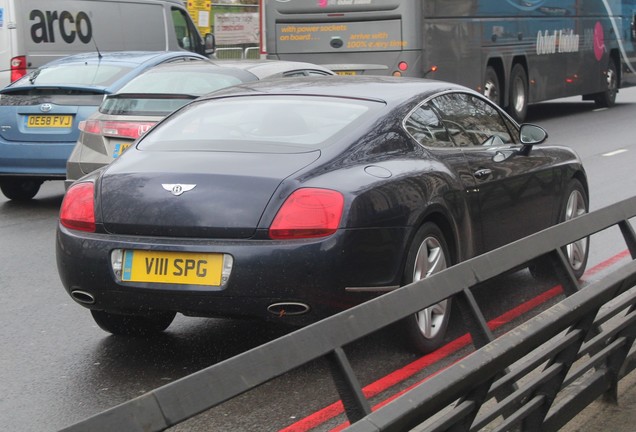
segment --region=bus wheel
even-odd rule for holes
[[[499,106],[503,105],[502,104],[500,80],[495,70],[492,66],[488,66],[485,75],[483,89],[484,95],[491,101]]]
[[[523,122],[527,114],[528,94],[528,79],[524,67],[520,64],[515,64],[512,69],[510,79],[510,87],[508,109],[508,113],[519,123]]]
[[[601,108],[608,108],[614,106],[618,90],[618,76],[616,64],[614,59],[610,57],[606,73],[606,90],[600,93],[594,94],[594,100],[597,106]]]

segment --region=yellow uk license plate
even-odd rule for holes
[[[119,157],[125,151],[129,148],[131,144],[129,143],[115,143],[113,149],[113,158],[115,159]]]
[[[30,115],[26,117],[26,128],[71,128],[73,120],[73,115]]]
[[[356,71],[336,71],[334,72],[338,75],[347,76],[356,75],[359,73]]]
[[[122,281],[139,282],[196,285],[220,286],[223,262],[223,254],[215,254],[180,252],[133,250],[124,250]]]

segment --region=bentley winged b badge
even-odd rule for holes
[[[196,185],[197,184],[162,184],[162,187],[166,190],[172,193],[173,195],[178,196],[184,193],[185,192],[192,190]]]

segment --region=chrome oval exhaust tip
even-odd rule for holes
[[[304,303],[294,302],[281,302],[269,305],[267,309],[270,313],[279,317],[302,315],[310,311],[310,307]]]
[[[87,292],[82,291],[78,290],[75,290],[71,292],[71,297],[76,301],[83,304],[93,304],[95,303],[95,299],[93,295]]]

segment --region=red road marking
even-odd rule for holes
[[[424,369],[448,357],[471,343],[472,339],[469,334],[465,334],[450,342],[432,353],[428,354],[376,381],[363,388],[363,392],[366,398],[370,398],[404,381]],[[492,330],[499,328],[562,293],[562,287],[558,285],[499,316],[488,322],[488,326]],[[279,431],[280,432],[306,432],[345,412],[340,400],[318,411]],[[590,276],[608,268],[629,255],[629,251],[625,250],[590,269],[586,271],[585,275]],[[441,371],[440,370],[405,389],[401,390],[387,399],[374,406],[373,411],[383,406]],[[344,429],[350,423],[346,422],[331,430],[332,432]]]

